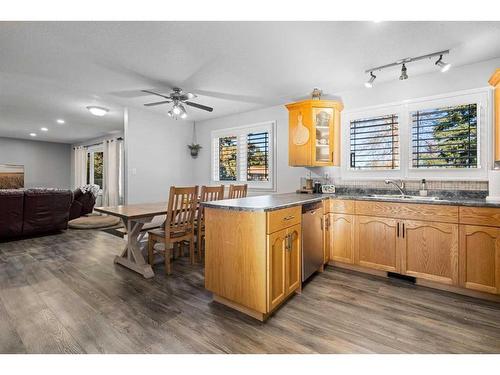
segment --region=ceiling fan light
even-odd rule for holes
[[[109,112],[109,109],[103,107],[93,106],[88,106],[86,107],[89,112],[94,115],[97,116],[101,117],[105,115]]]
[[[364,83],[364,84],[366,88],[371,88],[373,87],[373,83],[376,78],[376,76],[372,73],[374,72],[370,72],[370,79]]]
[[[408,79],[407,70],[407,69],[404,63],[403,63],[401,71],[401,76],[400,74],[399,80],[404,80]]]
[[[436,61],[435,65],[439,66],[441,71],[441,72],[445,72],[449,70],[452,64],[444,62],[442,59],[443,55],[440,55],[439,59]]]
[[[187,114],[184,110],[180,116],[181,119],[183,119],[187,118]]]
[[[172,112],[173,110],[173,114],[178,115],[180,115],[182,111],[181,112],[181,108],[177,105],[174,105]]]
[[[173,117],[173,113],[172,110],[169,110],[167,113],[167,114],[169,117]]]

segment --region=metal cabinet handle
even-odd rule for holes
[[[289,215],[291,216],[287,216],[282,219],[286,221],[294,219],[296,217],[293,215]]]
[[[402,237],[405,238],[405,225],[403,222],[402,227]]]
[[[399,228],[400,223],[398,221],[397,226],[397,237],[401,236],[400,235],[400,226]]]

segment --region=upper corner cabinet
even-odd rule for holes
[[[495,136],[495,151],[494,156],[495,164],[496,168],[500,162],[500,68],[498,68],[493,74],[490,78],[488,82],[494,89],[494,113],[495,118],[494,122]]]
[[[340,101],[326,100],[306,100],[288,104],[286,106],[289,112],[289,166],[340,166],[340,142],[341,138],[340,127],[340,113],[343,109],[343,105]]]

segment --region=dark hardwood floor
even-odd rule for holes
[[[124,241],[102,231],[71,231],[61,234],[0,244],[0,353],[500,353],[500,304],[475,299],[408,284],[402,281],[385,279],[329,268],[306,285],[301,295],[294,296],[265,324],[211,301],[211,294],[203,288],[203,270],[200,265],[192,266],[183,258],[175,261],[173,276],[165,277],[162,265],[157,266],[155,279],[147,280],[113,263],[113,258],[122,248]]]

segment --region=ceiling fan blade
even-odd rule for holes
[[[168,99],[172,99],[168,96],[166,96],[152,91],[146,90],[140,90],[143,92],[158,96]]]
[[[152,103],[147,103],[143,105],[145,106],[153,106],[169,103],[171,103],[170,99],[165,101],[156,102]]]
[[[187,101],[183,102],[187,105],[200,109],[210,112],[214,111],[213,110],[213,108],[199,104]]]

